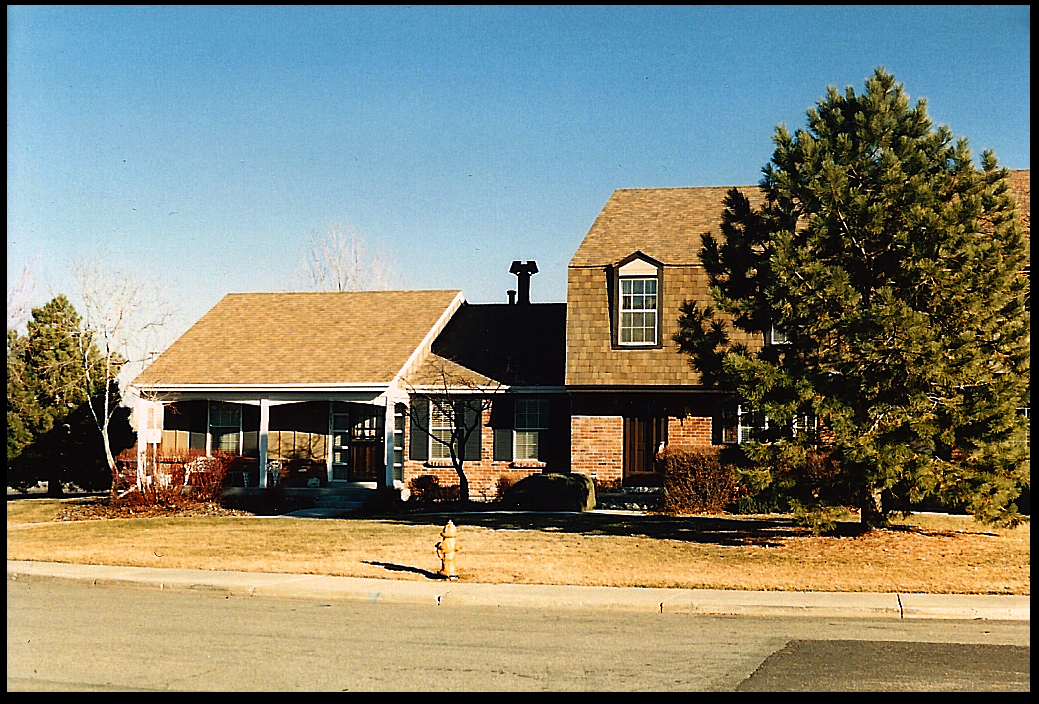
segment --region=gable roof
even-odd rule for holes
[[[670,265],[700,264],[701,234],[717,230],[722,218],[725,196],[732,186],[723,187],[624,189],[614,191],[593,224],[570,262],[569,267],[600,267],[615,263],[638,250],[652,258]],[[736,186],[750,201],[755,208],[765,202],[758,186]]]
[[[713,187],[626,189],[614,190],[569,263],[569,267],[600,267],[614,264],[638,250],[655,259],[670,265],[694,265],[700,263],[701,235],[710,231],[718,235],[724,209],[724,198],[732,186]],[[1026,235],[1030,236],[1030,170],[1009,170],[1008,182],[1018,204],[1018,210]],[[765,201],[758,185],[734,186],[747,197],[753,207],[759,208]]]
[[[506,386],[562,386],[564,382],[566,345],[566,303],[532,303],[528,304],[466,304],[459,309],[432,345],[432,353],[474,373],[473,379],[491,379]]]
[[[304,385],[387,384],[395,379],[465,300],[459,290],[428,291],[372,291],[324,293],[259,293],[229,294],[222,299],[133,381],[134,387],[171,387],[200,384],[225,385]]]

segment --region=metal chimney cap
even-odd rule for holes
[[[510,269],[510,273],[518,275],[521,274],[534,274],[538,273],[536,261],[531,260],[524,263],[519,260],[513,261]]]

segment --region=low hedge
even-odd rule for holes
[[[543,511],[588,511],[594,509],[596,504],[594,484],[590,476],[580,474],[542,473],[530,475],[518,481],[503,492],[501,503],[504,507],[522,510]]]

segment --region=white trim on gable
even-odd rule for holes
[[[618,271],[620,277],[639,276],[657,276],[659,269],[657,266],[646,260],[641,258],[636,258],[630,262],[621,266]]]

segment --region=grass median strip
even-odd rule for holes
[[[853,537],[813,536],[782,516],[670,516],[630,513],[538,514],[510,513],[415,514],[378,519],[313,519],[224,516],[167,517],[80,521],[55,521],[63,505],[55,501],[8,501],[7,559],[132,566],[318,574],[417,580],[428,579],[441,566],[433,548],[448,517],[459,527],[461,580],[474,582],[799,591],[862,591],[934,593],[1030,594],[1030,525],[1010,530],[989,529],[964,516],[913,515],[889,529]]]

